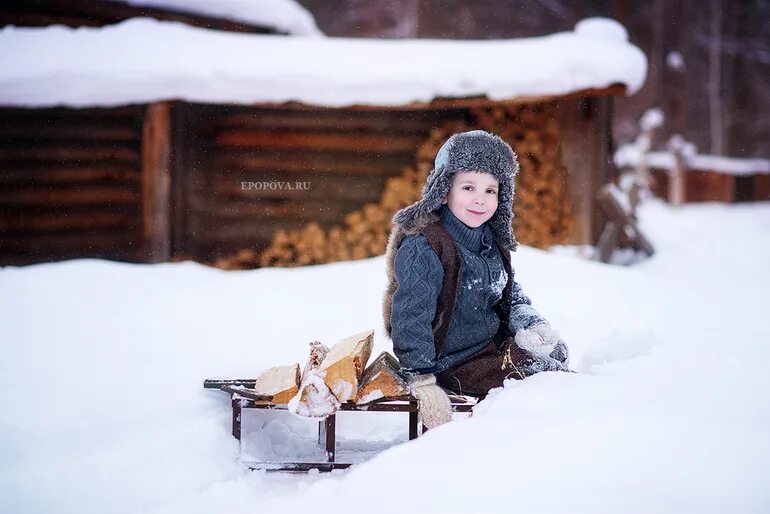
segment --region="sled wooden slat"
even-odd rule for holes
[[[204,389],[218,389],[230,395],[232,410],[232,436],[241,441],[242,409],[288,410],[288,404],[283,403],[277,404],[272,402],[270,397],[256,394],[253,390],[255,379],[210,379],[204,381]],[[249,463],[249,468],[254,470],[304,472],[314,469],[321,471],[328,471],[347,468],[353,464],[336,462],[336,413],[319,421],[318,436],[318,443],[325,450],[326,462],[278,462],[272,461]],[[348,402],[341,404],[339,411],[350,412],[404,412],[409,414],[409,441],[428,430],[419,423],[419,405],[415,397],[408,395],[393,397],[385,397],[363,404]],[[453,412],[471,412],[480,399],[449,394]]]

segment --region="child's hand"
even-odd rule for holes
[[[541,323],[538,323],[532,326],[528,327],[528,330],[532,331],[539,335],[544,342],[552,346],[554,346],[560,339],[558,333],[551,328],[549,323],[545,322]]]
[[[426,374],[408,377],[408,382],[411,393],[417,398],[420,404],[420,411],[423,424],[429,429],[452,420],[452,412],[450,400],[444,390],[436,384],[436,378],[434,374]]]
[[[553,331],[547,322],[542,322],[531,326],[526,329],[517,331],[514,340],[517,345],[533,357],[542,360],[548,359],[555,348],[560,339],[557,333]]]

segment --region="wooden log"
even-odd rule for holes
[[[0,184],[60,184],[106,182],[116,182],[139,183],[141,178],[138,170],[129,167],[111,166],[102,167],[68,168],[12,168],[0,169]]]
[[[130,142],[138,142],[140,138],[139,132],[131,126],[120,126],[106,127],[98,125],[72,124],[61,122],[50,125],[44,125],[38,122],[29,124],[11,123],[0,125],[0,137],[13,142],[24,141],[40,142],[44,141],[48,143],[60,140],[73,141]]]
[[[216,146],[232,146],[240,148],[261,148],[327,150],[340,150],[360,152],[395,153],[403,153],[412,151],[419,143],[419,138],[414,136],[395,136],[391,134],[377,135],[355,133],[351,134],[341,133],[295,132],[291,131],[266,133],[258,131],[248,131],[231,129],[220,132],[215,139]]]
[[[339,409],[340,403],[332,393],[319,374],[320,366],[330,349],[318,341],[309,342],[310,352],[308,360],[303,370],[299,393],[289,403],[289,410],[301,416],[319,419],[332,415]]]
[[[41,231],[68,230],[117,229],[128,229],[136,227],[138,223],[137,216],[130,213],[69,213],[65,215],[57,215],[22,212],[15,214],[7,214],[0,219],[0,231],[30,232]]]
[[[412,134],[417,133],[426,134],[438,120],[436,114],[428,111],[405,117],[400,113],[391,111],[360,111],[353,113],[343,109],[337,110],[319,110],[308,106],[307,109],[290,111],[271,109],[260,109],[256,112],[230,114],[220,118],[213,124],[214,130],[232,128],[265,131],[280,129],[289,130],[309,130],[360,131],[394,134]]]
[[[338,400],[343,403],[356,397],[360,380],[371,353],[373,342],[374,330],[369,330],[352,335],[337,342],[331,349],[319,368],[319,372],[323,377],[324,381]]]
[[[146,110],[142,136],[142,208],[144,244],[148,262],[154,263],[168,261],[171,254],[171,171],[170,167],[171,151],[171,105],[168,101],[149,105]]]
[[[82,108],[57,107],[41,109],[30,109],[22,107],[0,107],[0,118],[11,123],[15,123],[40,120],[47,122],[68,120],[93,122],[97,120],[100,124],[104,121],[123,122],[140,119],[144,108],[140,105],[119,107],[105,107]]]
[[[45,161],[105,161],[126,163],[139,166],[140,161],[139,152],[131,148],[121,147],[103,147],[81,148],[70,146],[60,146],[47,145],[37,148],[26,147],[16,148],[0,148],[0,162],[7,161],[29,160],[38,163]]]
[[[360,404],[364,404],[385,397],[394,397],[409,394],[409,388],[405,380],[398,371],[400,367],[398,361],[392,355],[387,352],[382,352],[363,373],[355,402]]]
[[[85,232],[13,234],[0,233],[0,261],[9,262],[5,257],[12,256],[16,259],[24,257],[34,257],[35,262],[58,260],[64,256],[97,256],[106,257],[112,255],[134,255],[139,243],[138,231],[124,231],[118,232],[113,228],[105,230],[90,230]]]
[[[267,178],[264,173],[244,172],[236,177],[219,174],[212,177],[211,187],[214,194],[243,199],[263,198],[290,199],[301,201],[310,199],[327,201],[332,197],[338,202],[349,200],[364,202],[378,199],[380,190],[385,180],[381,177],[357,177],[354,182],[348,177],[325,173],[315,173],[299,176],[295,174],[272,173]]]
[[[299,149],[295,151],[277,151],[262,149],[257,153],[250,151],[238,151],[228,148],[215,149],[210,158],[211,166],[228,174],[238,176],[244,170],[262,174],[266,171],[306,174],[319,172],[346,176],[351,175],[391,176],[406,163],[406,154],[380,155],[345,152],[310,152]]]
[[[135,187],[128,185],[99,185],[97,186],[81,186],[73,189],[57,188],[19,188],[15,190],[3,192],[0,196],[0,205],[11,206],[15,205],[34,206],[60,206],[64,205],[139,204],[140,194]]]
[[[276,404],[286,404],[298,393],[301,379],[300,364],[285,366],[278,366],[270,368],[261,374],[256,380],[254,388],[255,393],[259,395],[270,397],[272,402]]]
[[[318,369],[326,356],[329,352],[329,348],[324,345],[319,341],[313,341],[309,343],[310,351],[308,361],[303,369],[302,376],[305,377],[312,370]]]
[[[341,204],[331,204],[327,201],[310,199],[302,202],[270,199],[230,200],[209,199],[205,201],[190,202],[191,211],[205,213],[205,217],[211,221],[210,226],[221,225],[226,222],[228,227],[238,225],[247,226],[256,222],[264,222],[268,220],[273,224],[273,230],[277,229],[275,222],[285,226],[291,223],[317,221],[323,223],[327,222],[332,223],[339,220],[352,206]]]
[[[335,396],[324,381],[319,375],[317,368],[309,372],[302,382],[299,393],[289,401],[289,410],[297,415],[317,419],[323,419],[334,414],[339,410],[341,403]]]

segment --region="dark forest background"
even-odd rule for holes
[[[688,0],[654,0],[643,2],[624,0],[397,0],[299,0],[313,14],[320,28],[329,36],[350,37],[486,39],[538,36],[572,29],[579,20],[591,16],[609,16],[621,22],[629,32],[630,40],[644,51],[649,60],[647,82],[636,95],[615,100],[614,142],[620,143],[633,139],[637,132],[637,121],[646,109],[658,106],[667,118],[658,140],[661,146],[672,133],[680,134],[697,145],[699,152],[740,157],[770,157],[770,111],[767,105],[770,93],[770,1]]]

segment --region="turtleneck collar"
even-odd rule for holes
[[[445,203],[438,209],[437,213],[443,224],[458,243],[467,249],[476,253],[480,253],[482,249],[491,249],[493,239],[491,231],[485,223],[476,228],[471,228],[466,225],[452,213]]]

